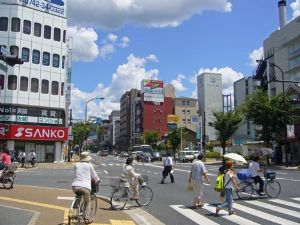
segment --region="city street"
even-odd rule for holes
[[[192,199],[192,194],[186,191],[188,176],[191,163],[180,164],[176,164],[174,173],[175,179],[175,184],[171,184],[169,178],[167,178],[165,184],[160,184],[162,169],[162,162],[156,162],[152,163],[135,163],[134,167],[137,172],[148,176],[149,180],[149,185],[155,194],[150,206],[142,208],[145,210],[163,223],[172,225],[217,224],[300,224],[300,195],[299,190],[300,178],[300,174],[298,170],[276,169],[277,174],[277,178],[281,185],[282,189],[280,196],[276,199],[269,199],[265,197],[260,198],[256,197],[252,200],[246,201],[235,200],[234,206],[235,210],[235,215],[228,216],[227,212],[221,210],[220,217],[214,217],[215,208],[215,204],[218,203],[218,194],[213,188],[219,165],[207,165],[206,168],[212,181],[212,185],[205,185],[204,198],[205,206],[201,209],[189,209]],[[41,169],[31,169],[18,172],[16,184],[31,185],[66,189],[70,189],[70,185],[72,181],[73,173],[71,168],[57,170]],[[112,156],[105,157],[101,157],[94,155],[93,163],[98,174],[102,180],[99,195],[109,197],[111,193],[110,182],[111,178],[115,177],[120,175],[125,158],[116,158]]]

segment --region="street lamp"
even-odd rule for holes
[[[85,124],[87,121],[87,104],[91,101],[99,99],[100,100],[104,100],[104,98],[102,97],[96,97],[91,99],[90,99],[86,101],[85,106]]]
[[[274,63],[270,62],[267,60],[256,60],[256,62],[261,63],[267,63],[267,65],[269,64],[279,69],[281,73],[282,79],[281,81],[278,80],[275,74],[274,77],[275,78],[270,81],[269,78],[269,73],[268,76],[268,83],[271,82],[281,82],[282,84],[282,92],[284,96],[285,94],[285,88],[284,83],[289,81],[284,80],[284,74],[283,70],[279,66]],[[287,148],[288,150],[287,141],[287,133],[286,129],[288,128],[285,128],[284,134],[285,150],[285,166],[288,167],[288,157]],[[292,82],[290,83],[294,83],[296,82]],[[269,90],[269,87],[268,88]]]

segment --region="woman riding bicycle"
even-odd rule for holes
[[[129,183],[130,187],[133,191],[133,195],[132,199],[138,199],[139,195],[139,182],[140,174],[136,173],[135,172],[133,167],[132,166],[133,158],[127,158],[126,163],[123,167],[122,177],[126,178],[128,183]]]
[[[2,170],[6,167],[8,167],[11,163],[11,159],[10,152],[8,150],[4,150],[1,155],[0,166],[0,170]]]
[[[91,199],[90,195],[91,189],[91,184],[92,180],[96,183],[100,181],[100,178],[98,177],[96,172],[93,166],[90,162],[92,158],[89,154],[88,152],[82,152],[80,162],[76,163],[75,168],[75,178],[72,184],[73,193],[80,192],[83,194],[84,204],[84,217],[85,223],[90,223],[94,222],[89,219],[89,214],[91,206]]]

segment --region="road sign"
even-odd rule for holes
[[[173,130],[177,129],[177,124],[173,123],[168,123],[167,126],[168,129]]]
[[[96,124],[100,124],[98,125],[102,124],[102,118],[98,117],[100,118],[96,118]]]

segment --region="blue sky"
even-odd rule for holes
[[[95,0],[87,2],[86,0],[68,0],[68,35],[73,38],[72,97],[72,106],[75,118],[84,118],[85,100],[96,97],[105,97],[104,101],[93,101],[88,104],[88,115],[95,116],[107,117],[112,110],[118,110],[120,97],[127,90],[131,88],[140,88],[140,81],[145,78],[160,79],[167,84],[172,83],[175,87],[177,96],[196,97],[196,75],[204,71],[222,72],[223,93],[233,93],[232,86],[234,81],[246,76],[252,75],[255,68],[255,60],[262,56],[262,42],[279,27],[277,0],[143,0]],[[300,14],[300,0],[287,0],[287,16],[289,21]]]

